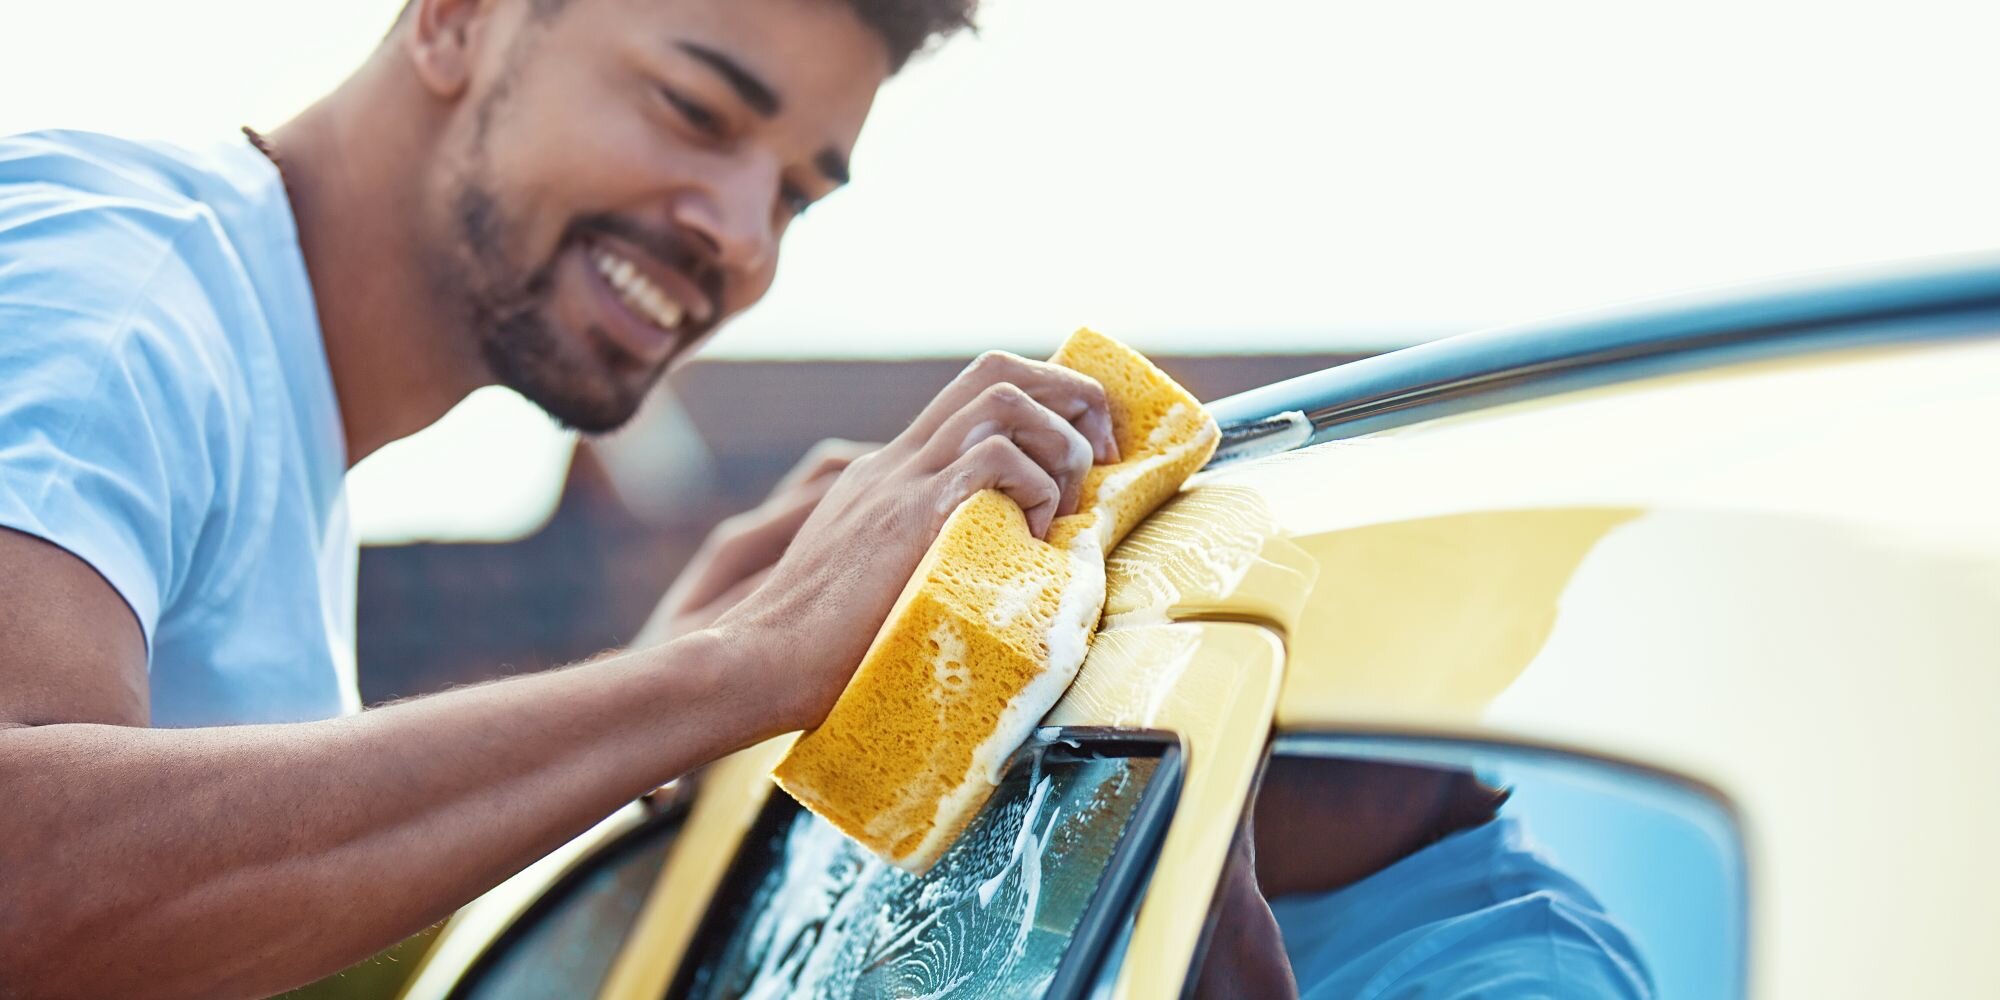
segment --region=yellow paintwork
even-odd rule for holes
[[[2000,427],[2000,341],[1832,352],[1628,383],[1441,418],[1202,475],[1113,554],[1105,631],[1051,723],[1174,729],[1190,746],[1186,784],[1119,976],[1120,997],[1176,996],[1268,731],[1430,732],[1559,746],[1648,764],[1718,789],[1739,816],[1748,857],[1753,997],[1793,999],[2000,995],[2000,969],[1983,961],[2000,928],[1992,834],[2000,828],[2000,490],[1991,437]],[[656,1000],[767,786],[762,751],[724,763],[709,783],[607,997]]]
[[[1108,557],[1105,629],[1170,620],[1224,619],[1254,621],[1287,633],[1295,626],[1318,570],[1314,559],[1285,537],[1258,492],[1249,489],[1221,485],[1184,492],[1160,508]]]
[[[1413,697],[1422,699],[1436,719],[1472,720],[1519,676],[1542,647],[1554,627],[1560,598],[1581,561],[1610,530],[1639,516],[1635,509],[1584,509],[1488,511],[1438,516],[1334,531],[1301,540],[1300,547],[1327,569],[1312,595],[1312,610],[1292,633],[1293,657],[1306,668],[1285,690],[1278,718],[1280,728],[1292,728],[1325,718],[1365,719],[1377,704],[1387,707],[1387,722]]]
[[[1187,758],[1180,800],[1162,848],[1155,874],[1141,902],[1126,961],[1119,973],[1116,998],[1178,997],[1235,830],[1234,817],[1240,813],[1261,760],[1281,679],[1282,647],[1271,630],[1235,623],[1195,623],[1144,626],[1105,632],[1098,637],[1071,691],[1048,717],[1050,726],[1105,726],[1167,730],[1180,735]]]
[[[645,807],[635,802],[623,808],[565,846],[548,855],[459,910],[446,924],[399,994],[406,1000],[442,1000],[489,944],[543,892],[598,847],[641,825],[646,817]]]
[[[1272,632],[1245,624],[1152,624],[1101,634],[1069,694],[1047,724],[1169,730],[1180,734],[1187,754],[1180,813],[1196,818],[1170,826],[1159,863],[1191,876],[1168,883],[1155,882],[1141,906],[1131,944],[1133,954],[1189,954],[1201,931],[1213,885],[1225,858],[1234,826],[1204,822],[1207,815],[1238,813],[1254,776],[1277,697],[1282,650]],[[773,790],[768,771],[784,748],[766,745],[721,761],[704,779],[699,799],[652,897],[601,996],[611,1000],[658,1000],[669,985],[707,903],[718,887],[738,844]],[[1140,997],[1172,994],[1187,969],[1180,967],[1128,962],[1118,995]]]
[[[657,886],[620,953],[601,996],[657,999],[663,996],[714,892],[718,889],[741,839],[748,833],[775,787],[770,780],[771,769],[797,738],[786,735],[719,761],[702,773],[700,791],[685,827],[671,850]]]
[[[2000,426],[2000,343],[1981,341],[1808,356],[1620,385],[1440,419],[1209,475],[1196,486],[1253,489],[1322,571],[1291,646],[1280,729],[1440,732],[1558,745],[1650,764],[1718,788],[1740,814],[1748,856],[1753,997],[2000,996],[2000,971],[1980,957],[2000,935],[1991,833],[2000,829],[2000,642],[2000,490],[1991,437]]]

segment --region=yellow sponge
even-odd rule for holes
[[[944,853],[987,800],[1004,764],[1068,687],[1083,660],[1104,604],[1104,555],[1210,458],[1219,437],[1214,421],[1193,397],[1140,355],[1112,339],[1085,329],[1067,341],[1051,360],[1097,379],[1107,391],[1121,462],[1089,471],[1077,514],[1055,520],[1046,541],[1031,536],[1021,510],[1003,494],[988,490],[970,497],[952,514],[903,591],[850,682],[821,726],[800,738],[773,773],[781,788],[887,862],[922,873]]]

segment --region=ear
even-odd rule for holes
[[[483,0],[415,0],[410,16],[413,22],[406,30],[404,47],[418,76],[424,85],[440,97],[457,97],[470,85],[474,64],[474,49],[492,4]]]

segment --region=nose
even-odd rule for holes
[[[777,239],[774,210],[780,175],[775,166],[737,160],[726,169],[713,172],[706,183],[686,189],[674,202],[673,219],[678,226],[703,238],[725,269],[735,275],[758,274],[770,266],[775,255]]]

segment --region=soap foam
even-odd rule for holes
[[[1057,518],[1044,539],[1029,534],[1023,511],[1002,493],[984,490],[955,508],[822,726],[800,738],[773,774],[794,797],[897,867],[919,873],[938,860],[990,795],[1012,753],[1063,696],[1083,665],[1107,601],[1106,560],[1111,548],[1206,460],[1217,437],[1216,425],[1189,394],[1142,357],[1109,339],[1083,330],[1064,344],[1055,361],[1097,379],[1107,391],[1123,460],[1114,466],[1093,468],[1084,481],[1081,512]]]

